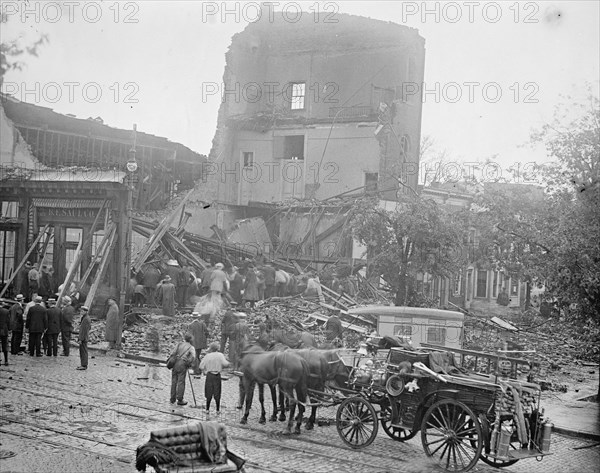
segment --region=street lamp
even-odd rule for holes
[[[125,305],[128,295],[131,300],[131,294],[128,294],[130,275],[131,277],[132,230],[133,194],[135,182],[135,174],[138,169],[138,164],[136,160],[136,153],[137,125],[133,124],[133,143],[128,153],[129,157],[126,164],[127,176],[127,189],[128,193],[126,210],[127,214],[125,241],[125,257],[123,263],[119,309],[121,322],[118,326],[117,333],[117,349],[121,349],[122,327],[124,323]]]

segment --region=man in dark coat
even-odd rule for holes
[[[26,263],[19,272],[18,278],[17,291],[20,294],[24,295],[24,297],[29,297],[29,272],[32,268],[32,265],[30,261],[27,261]]]
[[[330,316],[325,325],[326,333],[326,339],[328,342],[332,342],[336,339],[340,343],[342,339],[343,327],[341,321],[338,316],[339,312],[340,311],[336,311],[332,316]]]
[[[4,365],[8,366],[8,346],[9,324],[10,313],[8,307],[8,303],[0,302],[0,343],[4,357]]]
[[[228,277],[230,288],[230,292],[229,290],[231,296],[238,306],[242,306],[242,292],[244,281],[236,266],[233,266],[230,273],[229,272]]]
[[[171,277],[167,275],[163,281],[159,284],[157,293],[158,299],[162,306],[163,311],[163,315],[173,317],[175,314],[175,297],[176,289],[172,281]]]
[[[196,319],[188,326],[188,332],[192,334],[193,338],[193,342],[192,343],[195,349],[196,355],[196,362],[194,365],[194,374],[200,374],[199,366],[199,362],[202,350],[205,350],[207,347],[208,329],[204,321],[201,320],[198,312],[193,312],[192,315]]]
[[[21,293],[16,296],[16,302],[10,309],[10,330],[12,331],[11,344],[11,354],[15,355],[19,354],[23,336],[24,322],[23,315],[24,309],[23,307],[24,297]]]
[[[142,273],[142,281],[146,292],[148,304],[154,305],[157,286],[161,280],[161,272],[154,264],[149,264],[143,268]]]
[[[262,269],[265,279],[265,299],[271,298],[271,297],[275,296],[275,284],[276,272],[275,268],[270,264],[272,263],[267,263]]]
[[[87,306],[82,306],[80,309],[82,315],[79,330],[79,334],[78,338],[80,355],[80,361],[81,365],[75,369],[79,370],[86,370],[88,366],[88,348],[89,334],[91,327],[91,320],[88,313],[89,309]]]
[[[46,334],[48,342],[47,350],[46,352],[47,356],[52,356],[56,357],[58,354],[58,336],[61,330],[60,324],[61,310],[56,305],[56,299],[50,298],[48,301],[48,310],[47,308],[48,324]]]
[[[48,321],[47,316],[47,309],[42,304],[42,297],[38,295],[34,299],[34,305],[30,307],[27,314],[26,327],[29,331],[29,352],[30,356],[34,356],[34,350],[36,356],[40,357],[42,356],[41,345],[41,339],[42,335],[47,328]]]
[[[232,310],[227,310],[223,316],[221,324],[221,331],[220,352],[224,353],[228,339],[229,339],[231,345],[231,337],[233,334],[233,329],[238,320]]]
[[[63,348],[62,356],[69,356],[70,352],[70,346],[71,334],[73,330],[73,326],[74,318],[76,313],[75,309],[71,304],[71,298],[65,295],[62,299],[63,306],[61,311],[60,324],[61,336]]]
[[[53,295],[52,290],[52,283],[50,277],[49,270],[47,265],[42,265],[40,277],[39,282],[39,293],[42,297],[47,298]]]
[[[185,307],[187,303],[189,288],[191,280],[191,272],[189,266],[183,266],[179,271],[177,275],[176,286],[177,298],[177,302],[180,307]]]

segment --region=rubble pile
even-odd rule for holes
[[[599,358],[598,350],[589,350],[590,343],[584,339],[591,334],[582,332],[581,328],[553,318],[543,317],[536,311],[531,310],[517,315],[509,321],[520,330],[504,337],[508,343],[508,350],[535,350],[534,354],[519,355],[515,352],[514,357],[531,359],[535,363],[539,364],[535,371],[535,381],[541,385],[543,390],[549,390],[558,392],[577,391],[581,383],[585,382],[591,375],[596,378]],[[477,322],[466,331],[465,348],[492,353],[501,347],[500,336],[497,330],[477,330]]]

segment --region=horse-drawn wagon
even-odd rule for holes
[[[527,364],[526,360],[506,357],[506,353],[488,354],[463,350],[424,348],[417,350],[391,348],[385,361],[353,366],[345,386],[340,386],[344,396],[337,410],[336,425],[341,439],[352,448],[363,448],[372,443],[378,432],[379,423],[389,437],[397,441],[407,441],[420,433],[424,451],[448,471],[469,471],[479,459],[495,467],[505,467],[525,458],[540,458],[549,454],[552,424],[544,416],[539,404],[540,388],[536,384],[509,378],[509,374],[516,373],[517,363]],[[496,372],[484,374],[466,371],[461,364],[474,358],[485,361],[489,372],[492,368]]]

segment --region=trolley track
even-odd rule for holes
[[[366,471],[373,470],[373,464],[368,461],[369,456],[379,464],[384,460],[390,468],[397,469],[400,463],[406,462],[401,457],[380,452],[374,453],[353,450],[339,443],[328,442],[321,439],[309,438],[310,433],[305,432],[301,435],[289,436],[250,425],[237,425],[227,424],[229,438],[236,441],[236,445],[247,450],[248,445],[261,449],[268,448],[278,449],[313,458],[317,456],[325,460],[333,461],[339,466],[343,464],[361,467]],[[129,417],[147,422],[148,418],[158,415],[166,415],[183,420],[199,420],[201,416],[195,416],[176,411],[158,408],[145,399],[134,403],[91,394],[74,392],[80,386],[57,380],[45,380],[44,385],[57,392],[50,394],[39,392],[37,388],[42,387],[39,383],[20,376],[13,377],[10,385],[1,386],[5,389],[12,389],[38,397],[72,404],[83,401],[89,405],[91,399],[106,410],[113,411],[116,415]],[[50,431],[64,435],[71,435],[82,440],[101,444],[107,447],[126,449],[133,459],[135,447],[128,448],[113,443],[100,441],[97,437],[89,437],[79,434],[74,434],[51,427]],[[39,424],[17,420],[3,416],[6,421],[24,424],[39,428],[45,428]],[[128,406],[138,410],[143,409],[147,414],[124,411],[118,407]],[[272,469],[250,462],[249,466],[267,471],[282,471]],[[106,455],[111,459],[124,461],[121,455]],[[250,440],[244,431],[256,434]],[[279,436],[276,440],[268,438],[269,434]],[[70,398],[58,395],[60,392],[69,394]],[[332,448],[336,450],[335,454],[325,451]],[[38,441],[46,441],[42,438],[37,437]],[[394,443],[394,447],[398,448],[400,444]],[[15,386],[17,381],[22,387]]]

